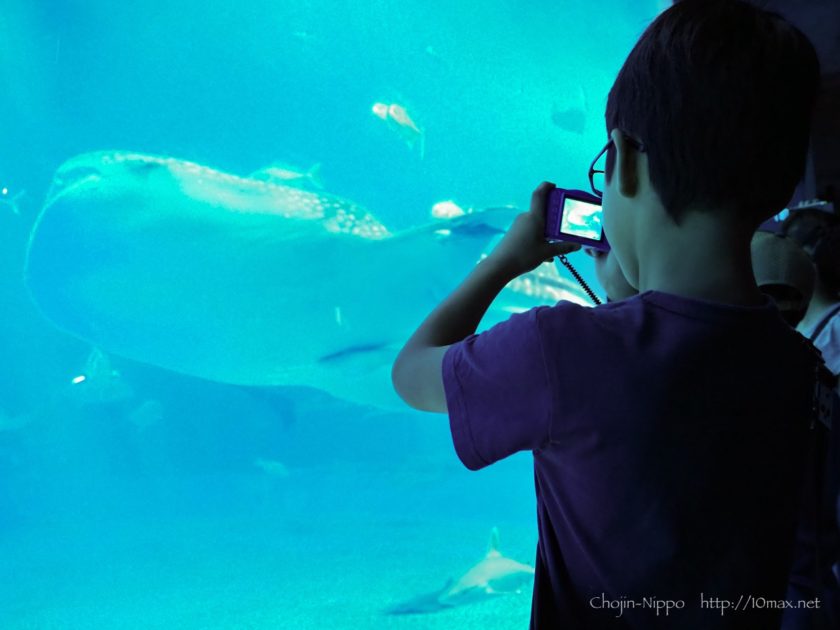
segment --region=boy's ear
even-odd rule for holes
[[[636,150],[628,143],[624,134],[618,129],[611,130],[611,138],[615,147],[616,155],[612,177],[617,179],[618,189],[621,195],[627,197],[634,197],[638,191],[639,183],[638,160],[639,156]]]

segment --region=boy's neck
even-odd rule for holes
[[[750,245],[752,230],[723,222],[711,213],[687,212],[678,226],[669,221],[662,222],[647,232],[648,236],[639,248],[638,291],[654,290],[694,299],[740,306],[761,306],[767,303],[767,298],[757,287],[752,269]]]

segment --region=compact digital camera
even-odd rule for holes
[[[611,249],[602,228],[602,208],[600,198],[584,191],[555,188],[550,194],[545,216],[545,238],[549,241],[561,241],[577,243],[604,251]]]

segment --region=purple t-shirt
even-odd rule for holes
[[[452,346],[443,358],[443,378],[455,451],[469,469],[479,469],[521,450],[532,450],[534,458],[539,532],[531,627],[593,630],[599,628],[778,628],[781,609],[747,605],[747,597],[783,600],[789,571],[804,468],[814,359],[771,302],[759,307],[737,307],[649,291],[626,300],[589,309],[568,302],[529,310]],[[725,599],[742,610],[721,610]]]

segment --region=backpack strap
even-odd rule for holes
[[[817,325],[814,330],[809,337],[809,340],[812,342],[816,340],[816,339],[830,321],[840,310],[840,303],[831,308],[828,312],[821,320]]]

